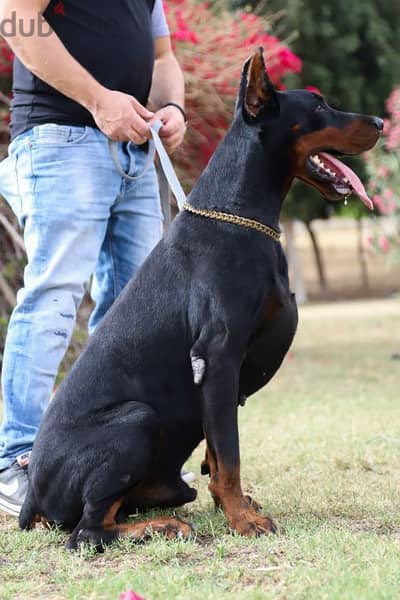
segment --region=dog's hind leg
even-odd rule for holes
[[[96,424],[96,439],[102,439],[102,446],[88,458],[93,460],[93,466],[86,479],[82,497],[83,505],[82,516],[73,531],[67,544],[67,549],[76,549],[78,544],[87,542],[95,545],[98,550],[119,537],[128,536],[134,539],[143,539],[149,536],[152,531],[171,537],[179,535],[186,537],[191,532],[191,526],[175,518],[165,518],[129,524],[120,524],[116,522],[117,515],[127,497],[144,482],[152,478],[157,471],[154,458],[160,451],[161,430],[157,414],[149,406],[136,402],[130,402],[113,408],[101,417]]]
[[[137,510],[148,509],[156,507],[162,508],[171,507],[178,507],[195,500],[197,496],[197,491],[186,484],[181,478],[180,472],[176,478],[160,477],[152,481],[144,481],[135,486],[124,499],[123,505],[120,512],[128,515]]]
[[[88,511],[86,511],[80,522],[72,533],[67,543],[66,548],[72,550],[76,549],[79,544],[89,544],[94,546],[97,551],[102,551],[105,546],[122,537],[128,537],[134,540],[143,541],[151,537],[152,534],[157,533],[171,539],[178,537],[184,539],[189,537],[193,530],[192,526],[188,523],[176,517],[165,517],[155,518],[137,522],[122,524],[116,522],[117,514],[123,502],[123,498],[121,498],[111,503],[108,510],[104,511],[105,503],[97,508],[93,507]],[[96,526],[94,523],[99,522],[99,516],[103,513],[100,524]],[[92,523],[91,527],[88,523]]]
[[[133,540],[142,542],[150,538],[154,534],[162,535],[170,539],[180,538],[181,539],[187,539],[192,534],[193,530],[192,526],[188,523],[176,517],[161,517],[146,520],[135,523],[119,524],[112,522],[99,528],[83,528],[78,531],[76,538],[76,544],[90,544],[94,546],[97,551],[102,551],[103,548],[115,540],[124,537],[128,537]]]

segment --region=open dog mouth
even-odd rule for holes
[[[365,189],[364,185],[354,171],[349,167],[338,159],[326,152],[319,152],[313,154],[308,158],[307,165],[309,171],[313,177],[323,183],[329,184],[339,197],[347,198],[351,193],[355,193],[367,207],[368,209],[373,210],[374,206]]]

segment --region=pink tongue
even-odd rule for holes
[[[342,176],[347,178],[350,183],[353,190],[359,197],[366,206],[371,210],[373,210],[374,206],[372,201],[367,194],[367,193],[363,184],[357,175],[346,165],[331,155],[327,153],[319,153],[321,157],[325,158],[329,162],[338,169],[339,172]]]

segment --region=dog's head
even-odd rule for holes
[[[337,201],[345,198],[353,192],[372,210],[373,206],[358,176],[346,165],[337,158],[338,155],[354,155],[371,149],[376,143],[383,129],[383,122],[380,118],[338,111],[330,107],[322,96],[307,90],[277,91],[267,75],[261,47],[247,60],[244,66],[236,108],[237,115],[245,120],[248,125],[258,128],[259,134],[266,151],[272,151],[289,166],[289,175],[284,187],[285,194],[295,176],[316,189],[327,199]]]

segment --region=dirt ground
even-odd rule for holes
[[[363,285],[360,262],[358,252],[358,235],[355,221],[344,219],[331,219],[327,221],[315,221],[313,225],[320,245],[325,266],[328,289],[327,295],[321,294],[316,266],[310,238],[305,228],[301,223],[297,223],[295,228],[296,244],[300,254],[302,271],[309,300],[329,300],[361,298],[384,298],[400,292],[400,265],[390,265],[387,257],[383,255],[377,255],[372,250],[368,250],[368,238],[373,235],[374,224],[366,219],[363,223],[363,235],[364,245],[367,249],[365,253],[369,286],[366,289]]]

